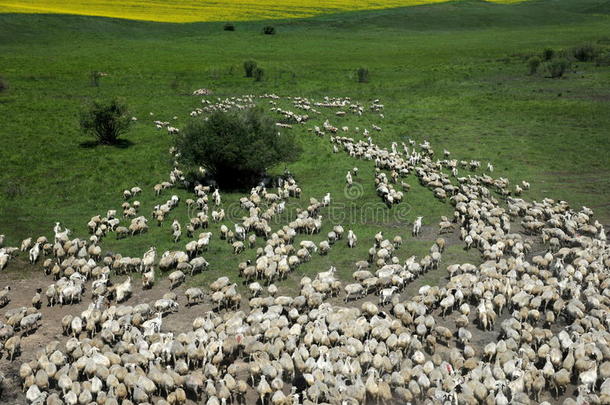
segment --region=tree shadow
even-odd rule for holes
[[[105,144],[98,141],[93,140],[81,142],[79,145],[81,148],[90,149],[95,148],[99,146],[107,146],[119,148],[124,149],[128,148],[134,145],[135,143],[127,139],[118,139],[115,143],[111,144]]]

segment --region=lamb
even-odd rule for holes
[[[37,261],[40,255],[40,245],[41,244],[37,243],[29,250],[29,260],[31,264],[35,264]]]
[[[155,275],[154,268],[152,268],[148,271],[143,273],[142,276],[142,284],[144,289],[152,288],[154,284],[155,280]]]
[[[32,238],[30,237],[22,241],[20,249],[21,252],[25,252],[27,250],[31,248],[32,244]]]
[[[423,217],[419,216],[416,220],[413,225],[412,234],[414,236],[419,236],[419,235],[421,231],[422,221]]]
[[[348,232],[348,237],[347,235],[348,242],[348,246],[349,248],[353,248],[355,247],[357,242],[357,238],[354,232],[350,229]]]
[[[175,312],[178,310],[179,304],[173,300],[164,298],[157,300],[154,305],[155,308],[157,312],[164,313],[171,312],[169,311]]]

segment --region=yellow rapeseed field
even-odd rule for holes
[[[100,16],[140,20],[168,22],[223,21],[235,21],[286,18],[305,17],[334,12],[358,10],[377,9],[437,3],[447,0],[379,0],[375,1],[363,0],[164,0],[147,1],[141,0],[0,0],[0,13],[57,13]],[[521,0],[487,0],[498,3],[513,3]]]

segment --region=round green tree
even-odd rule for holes
[[[297,159],[301,151],[293,133],[282,133],[278,131],[274,120],[264,114],[261,108],[256,108],[243,111],[215,112],[205,118],[198,118],[192,121],[175,137],[175,145],[180,153],[181,163],[185,164],[191,173],[197,173],[199,167],[204,167],[207,171],[221,187],[230,189],[248,187],[259,183],[268,169],[282,162],[290,162]]]

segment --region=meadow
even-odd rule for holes
[[[268,21],[238,22],[235,32],[223,31],[223,23],[170,24],[70,15],[0,14],[0,74],[9,87],[0,94],[0,162],[0,230],[13,245],[27,236],[49,234],[56,220],[84,237],[89,217],[119,207],[122,190],[137,185],[146,190],[141,198],[146,215],[155,202],[152,185],[167,178],[171,166],[167,153],[172,137],[155,129],[152,120],[171,121],[173,126],[182,127],[202,98],[191,95],[196,88],[211,88],[215,97],[273,93],[283,96],[347,96],[364,104],[378,98],[385,106],[384,119],[346,118],[340,124],[362,127],[378,124],[384,129],[374,139],[386,147],[393,141],[429,140],[439,155],[445,147],[458,159],[475,159],[495,164],[495,175],[509,178],[513,182],[530,181],[533,187],[526,197],[565,199],[575,207],[590,206],[602,223],[610,224],[610,175],[608,134],[610,127],[610,67],[578,62],[562,79],[549,79],[543,74],[529,75],[526,60],[548,48],[558,51],[589,43],[607,47],[608,5],[602,1],[539,1],[502,5],[478,1],[461,1],[422,6],[333,14],[312,18],[275,21],[277,35],[263,35],[260,30]],[[302,186],[306,199],[330,192],[338,203],[347,202],[343,191],[344,175],[355,163],[345,155],[333,155],[327,141],[315,137],[305,130],[323,122],[315,119],[298,129],[305,152],[299,161],[288,166]],[[124,98],[138,121],[126,137],[132,144],[128,147],[86,147],[88,139],[79,131],[78,116],[90,99],[116,96]],[[405,200],[411,209],[402,223],[389,220],[354,221],[354,229],[365,240],[390,225],[406,239],[415,216],[424,215],[424,224],[435,227],[440,215],[451,215],[451,207],[438,201],[412,177],[408,181],[414,187]],[[162,250],[183,247],[183,243],[171,244],[168,228],[154,229],[148,234],[125,241],[105,240],[103,248],[139,256],[154,243]],[[367,241],[356,252],[338,248],[333,257],[319,257],[304,266],[307,273],[325,268],[333,262],[345,276],[351,272],[354,257],[365,258]],[[207,257],[214,271],[204,277],[213,278],[235,267],[240,258],[228,254],[230,246],[219,245]],[[243,77],[243,61],[252,59],[265,69],[265,79],[259,83]],[[361,179],[366,192],[357,203],[377,202],[372,176]],[[406,256],[427,250],[428,241],[412,241],[404,252]],[[369,83],[358,83],[354,72],[359,67],[369,68]],[[95,87],[90,77],[93,71],[106,73]],[[467,259],[469,255],[456,247],[454,260]],[[237,201],[242,193],[225,194],[225,202]],[[357,163],[365,173],[373,164]]]
[[[293,0],[272,1],[268,0],[250,0],[209,2],[188,0],[150,1],[139,0],[131,1],[80,0],[67,2],[63,0],[24,0],[20,1],[4,0],[0,2],[0,12],[23,13],[50,13],[88,15],[139,20],[167,22],[230,21],[236,21],[304,17],[344,11],[352,11],[400,7],[439,3],[443,0],[393,0],[371,1],[337,0],[326,1],[314,0],[299,1]],[[515,3],[522,0],[486,0],[495,3]]]

